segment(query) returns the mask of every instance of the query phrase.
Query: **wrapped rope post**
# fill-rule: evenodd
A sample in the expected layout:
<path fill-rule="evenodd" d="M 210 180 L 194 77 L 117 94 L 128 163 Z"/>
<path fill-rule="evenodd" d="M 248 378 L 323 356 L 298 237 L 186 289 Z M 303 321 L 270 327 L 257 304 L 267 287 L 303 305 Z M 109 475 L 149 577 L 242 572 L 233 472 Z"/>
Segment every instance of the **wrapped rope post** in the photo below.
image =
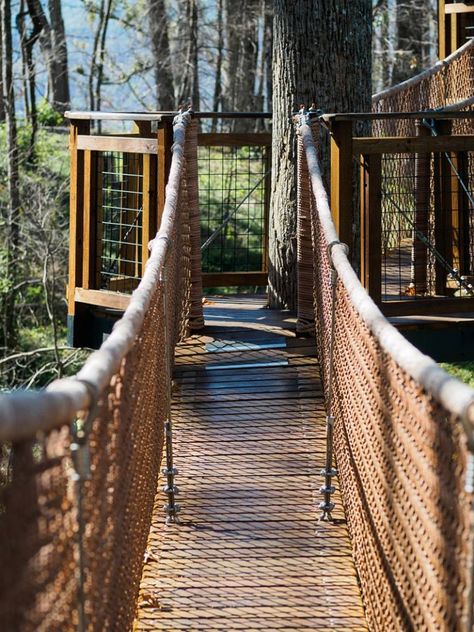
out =
<path fill-rule="evenodd" d="M 332 260 L 332 250 L 334 246 L 339 245 L 343 246 L 347 254 L 349 250 L 347 246 L 338 241 L 333 241 L 328 246 L 328 256 L 331 263 L 330 281 L 331 291 L 331 318 L 329 352 L 329 368 L 327 380 L 328 384 L 326 406 L 327 411 L 326 422 L 326 457 L 325 468 L 321 471 L 321 475 L 324 476 L 324 485 L 319 489 L 325 499 L 318 505 L 322 512 L 319 520 L 332 520 L 331 513 L 335 506 L 331 499 L 331 497 L 335 490 L 332 484 L 332 478 L 337 476 L 337 470 L 333 468 L 334 448 L 334 426 L 335 418 L 333 414 L 333 391 L 334 369 L 334 356 L 336 324 L 337 286 L 338 275 Z"/>

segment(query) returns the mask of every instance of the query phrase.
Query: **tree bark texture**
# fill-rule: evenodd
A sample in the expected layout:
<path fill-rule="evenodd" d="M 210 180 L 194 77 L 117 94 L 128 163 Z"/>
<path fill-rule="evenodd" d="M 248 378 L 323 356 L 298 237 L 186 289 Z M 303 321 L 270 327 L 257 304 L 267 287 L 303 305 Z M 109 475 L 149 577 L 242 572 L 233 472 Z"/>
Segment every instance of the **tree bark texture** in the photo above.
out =
<path fill-rule="evenodd" d="M 28 10 L 35 29 L 39 34 L 39 39 L 48 73 L 48 84 L 51 104 L 57 111 L 64 112 L 69 106 L 70 100 L 67 51 L 65 33 L 60 0 L 50 0 L 49 5 L 51 24 L 49 23 L 40 0 L 27 0 Z"/>
<path fill-rule="evenodd" d="M 156 87 L 157 89 L 157 97 L 156 101 L 158 110 L 174 110 L 177 106 L 175 100 L 171 56 L 168 31 L 168 19 L 164 0 L 148 0 L 148 13 L 150 29 Z"/>
<path fill-rule="evenodd" d="M 15 347 L 16 339 L 16 316 L 15 312 L 16 292 L 15 288 L 17 275 L 17 255 L 19 243 L 19 222 L 20 202 L 19 179 L 19 162 L 15 108 L 15 100 L 13 78 L 13 65 L 11 7 L 10 0 L 0 0 L 0 17 L 2 37 L 1 41 L 2 95 L 3 107 L 5 112 L 7 144 L 7 178 L 8 200 L 7 213 L 5 219 L 6 228 L 5 251 L 5 273 L 6 287 L 1 298 L 3 332 L 0 341 L 0 347 L 4 347 L 5 355 L 8 355 L 8 350 Z"/>
<path fill-rule="evenodd" d="M 326 112 L 346 112 L 371 111 L 371 29 L 372 9 L 371 0 L 274 0 L 273 91 L 272 193 L 271 198 L 269 248 L 269 299 L 271 307 L 295 309 L 296 304 L 296 234 L 295 131 L 291 116 L 302 103 L 308 107 L 313 103 Z"/>
<path fill-rule="evenodd" d="M 226 39 L 227 55 L 226 59 L 223 102 L 225 111 L 247 112 L 256 110 L 256 82 L 258 63 L 258 27 L 261 11 L 260 0 L 245 0 L 240 4 L 232 0 L 226 0 L 225 4 L 226 24 Z M 232 131 L 253 131 L 254 122 L 245 120 L 233 121 Z"/>

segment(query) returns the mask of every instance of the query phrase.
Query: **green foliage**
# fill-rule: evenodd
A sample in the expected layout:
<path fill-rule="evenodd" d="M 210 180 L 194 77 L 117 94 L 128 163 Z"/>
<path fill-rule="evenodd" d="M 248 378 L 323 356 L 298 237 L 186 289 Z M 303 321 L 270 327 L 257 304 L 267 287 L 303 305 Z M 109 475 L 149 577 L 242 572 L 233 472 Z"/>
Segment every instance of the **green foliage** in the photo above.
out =
<path fill-rule="evenodd" d="M 441 366 L 446 371 L 467 384 L 474 389 L 474 361 L 462 361 L 464 362 L 452 363 L 442 363 Z"/>
<path fill-rule="evenodd" d="M 62 125 L 64 121 L 62 114 L 55 110 L 47 100 L 43 98 L 40 101 L 38 105 L 37 110 L 38 123 L 43 126 L 50 126 L 52 127 Z"/>

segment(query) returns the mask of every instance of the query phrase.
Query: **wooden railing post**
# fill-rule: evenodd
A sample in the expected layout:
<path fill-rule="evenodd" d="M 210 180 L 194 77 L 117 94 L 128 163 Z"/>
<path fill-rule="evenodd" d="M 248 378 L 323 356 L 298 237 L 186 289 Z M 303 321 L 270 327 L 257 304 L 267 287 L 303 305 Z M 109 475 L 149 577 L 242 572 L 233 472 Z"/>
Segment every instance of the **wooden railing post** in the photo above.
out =
<path fill-rule="evenodd" d="M 352 248 L 352 217 L 353 195 L 353 151 L 352 142 L 353 126 L 352 121 L 333 121 L 331 129 L 331 205 L 333 218 L 340 241 Z"/>
<path fill-rule="evenodd" d="M 360 250 L 361 272 L 361 282 L 375 303 L 381 304 L 382 296 L 382 208 L 381 204 L 382 170 L 382 154 L 375 153 L 362 156 L 361 175 L 361 214 L 360 218 L 361 224 L 361 246 Z"/>
<path fill-rule="evenodd" d="M 417 153 L 415 156 L 415 211 L 413 243 L 412 248 L 412 277 L 414 285 L 415 294 L 419 294 L 424 295 L 427 291 L 427 270 L 428 260 L 427 245 L 419 238 L 422 234 L 428 239 L 429 235 L 430 191 L 430 153 Z M 416 121 L 417 136 L 422 137 L 429 136 L 431 132 L 427 126 L 421 121 Z"/>
<path fill-rule="evenodd" d="M 453 262 L 452 237 L 452 201 L 451 184 L 452 170 L 444 151 L 435 154 L 435 160 L 434 195 L 435 200 L 434 217 L 434 230 L 435 248 L 444 260 L 451 266 Z M 435 293 L 440 296 L 446 295 L 447 275 L 447 271 L 445 265 L 437 259 L 435 263 Z M 451 120 L 438 120 L 435 127 L 440 135 L 449 136 L 451 132 Z"/>
<path fill-rule="evenodd" d="M 75 294 L 75 287 L 82 287 L 83 261 L 83 222 L 84 200 L 84 152 L 79 150 L 77 146 L 77 138 L 79 134 L 86 135 L 90 133 L 90 122 L 86 120 L 78 120 L 72 119 L 70 123 L 70 138 L 69 142 L 70 154 L 70 206 L 69 249 L 69 271 L 67 292 L 68 312 L 68 344 L 75 345 L 76 341 L 74 318 L 76 313 Z"/>

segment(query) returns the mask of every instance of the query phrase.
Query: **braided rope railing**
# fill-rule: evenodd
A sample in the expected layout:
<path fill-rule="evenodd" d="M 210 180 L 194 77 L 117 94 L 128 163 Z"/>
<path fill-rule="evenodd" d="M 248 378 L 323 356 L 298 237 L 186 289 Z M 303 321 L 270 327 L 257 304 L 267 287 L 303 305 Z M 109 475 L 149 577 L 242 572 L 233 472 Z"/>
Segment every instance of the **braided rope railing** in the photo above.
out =
<path fill-rule="evenodd" d="M 132 296 L 126 312 L 98 351 L 92 354 L 75 378 L 58 380 L 42 392 L 22 392 L 0 397 L 0 628 L 11 631 L 29 632 L 129 630 L 132 625 L 154 500 L 163 442 L 164 424 L 169 420 L 170 370 L 175 344 L 187 331 L 190 314 L 191 267 L 199 237 L 192 238 L 193 202 L 188 203 L 189 132 L 193 133 L 190 113 L 175 118 L 173 152 L 161 229 L 150 245 L 151 254 L 141 283 Z M 195 306 L 193 318 L 203 318 Z"/>
<path fill-rule="evenodd" d="M 472 556 L 471 512 L 473 485 L 474 413 L 474 390 L 445 373 L 435 362 L 412 346 L 384 317 L 362 287 L 348 260 L 345 246 L 339 243 L 321 176 L 311 128 L 303 118 L 299 131 L 298 172 L 298 211 L 309 219 L 311 239 L 303 248 L 312 248 L 314 314 L 324 387 L 334 432 L 334 443 L 340 482 L 370 629 L 384 631 L 470 630 L 472 623 L 472 600 L 471 581 Z M 327 515 L 332 508 L 326 492 L 321 508 Z"/>

